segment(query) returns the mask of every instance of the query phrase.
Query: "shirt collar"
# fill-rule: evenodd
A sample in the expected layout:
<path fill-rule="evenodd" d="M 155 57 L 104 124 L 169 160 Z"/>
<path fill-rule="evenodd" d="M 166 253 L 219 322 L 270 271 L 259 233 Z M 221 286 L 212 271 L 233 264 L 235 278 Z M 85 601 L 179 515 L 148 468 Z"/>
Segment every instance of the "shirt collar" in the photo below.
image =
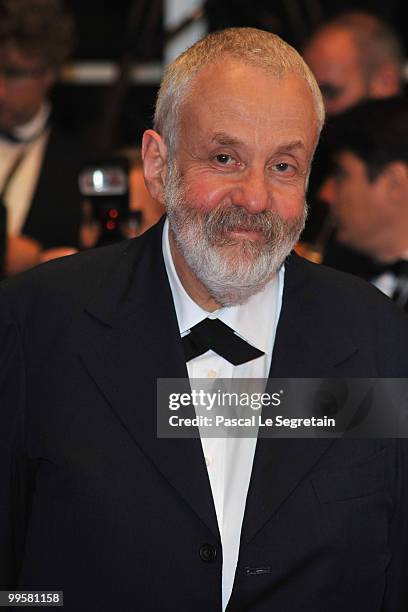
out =
<path fill-rule="evenodd" d="M 280 312 L 283 292 L 284 274 L 284 265 L 262 291 L 250 297 L 248 301 L 241 305 L 220 308 L 219 310 L 210 313 L 198 305 L 186 292 L 179 278 L 174 265 L 170 249 L 169 238 L 169 224 L 167 218 L 163 228 L 162 248 L 165 265 L 171 289 L 181 336 L 185 335 L 194 326 L 206 318 L 218 318 L 235 331 L 238 335 L 263 352 L 271 354 L 273 347 L 274 327 L 276 319 L 276 314 Z"/>
<path fill-rule="evenodd" d="M 30 121 L 23 125 L 17 127 L 12 130 L 12 134 L 21 142 L 30 142 L 35 139 L 43 132 L 47 124 L 49 117 L 51 108 L 49 102 L 44 102 L 37 113 Z"/>

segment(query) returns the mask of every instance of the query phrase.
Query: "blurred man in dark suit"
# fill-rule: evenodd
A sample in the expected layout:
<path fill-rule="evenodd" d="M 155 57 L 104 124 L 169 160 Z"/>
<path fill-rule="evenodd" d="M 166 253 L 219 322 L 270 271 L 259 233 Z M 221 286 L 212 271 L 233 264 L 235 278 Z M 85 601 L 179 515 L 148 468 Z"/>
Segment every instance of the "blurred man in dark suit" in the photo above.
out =
<path fill-rule="evenodd" d="M 333 123 L 328 133 L 328 145 L 333 158 L 333 173 L 321 187 L 322 196 L 330 205 L 336 224 L 338 241 L 370 256 L 373 262 L 361 275 L 368 279 L 385 293 L 406 307 L 408 303 L 407 287 L 408 281 L 408 99 L 401 97 L 366 102 L 350 110 Z"/>
<path fill-rule="evenodd" d="M 321 89 L 330 123 L 330 118 L 340 114 L 354 105 L 366 99 L 386 98 L 400 93 L 403 87 L 405 56 L 403 46 L 396 33 L 388 24 L 375 15 L 365 11 L 346 11 L 320 26 L 311 37 L 304 48 L 303 55 L 314 73 Z M 315 164 L 311 176 L 309 191 L 310 214 L 302 240 L 306 243 L 314 243 L 319 255 L 326 248 L 331 259 L 341 261 L 345 271 L 353 272 L 365 268 L 368 260 L 360 254 L 336 242 L 333 236 L 327 246 L 326 242 L 332 231 L 332 228 L 325 204 L 319 198 L 318 191 L 329 170 L 327 163 L 324 134 L 317 152 Z"/>
<path fill-rule="evenodd" d="M 48 94 L 57 77 L 61 66 L 71 52 L 73 43 L 73 22 L 60 0 L 1 0 L 0 5 L 0 195 L 7 212 L 7 227 L 8 241 L 5 261 L 6 273 L 14 274 L 49 258 L 71 252 L 77 243 L 80 212 L 80 198 L 77 186 L 77 173 L 82 155 L 79 143 L 70 135 L 61 130 L 52 120 Z"/>

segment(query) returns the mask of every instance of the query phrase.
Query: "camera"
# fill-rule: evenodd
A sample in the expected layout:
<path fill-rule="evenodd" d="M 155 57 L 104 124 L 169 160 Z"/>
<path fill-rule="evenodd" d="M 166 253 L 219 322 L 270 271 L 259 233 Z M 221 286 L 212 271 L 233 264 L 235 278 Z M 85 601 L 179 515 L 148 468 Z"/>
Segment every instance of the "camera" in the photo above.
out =
<path fill-rule="evenodd" d="M 124 157 L 116 157 L 84 165 L 79 174 L 79 191 L 84 198 L 83 203 L 80 243 L 83 248 L 105 245 L 127 238 L 135 234 L 142 221 L 142 211 L 129 211 L 129 160 Z"/>

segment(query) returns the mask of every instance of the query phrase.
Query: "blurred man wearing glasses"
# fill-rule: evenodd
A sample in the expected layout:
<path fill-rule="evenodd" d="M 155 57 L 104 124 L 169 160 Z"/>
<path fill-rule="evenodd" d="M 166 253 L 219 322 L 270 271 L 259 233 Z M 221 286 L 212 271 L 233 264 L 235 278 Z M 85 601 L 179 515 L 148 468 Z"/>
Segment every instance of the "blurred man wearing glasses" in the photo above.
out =
<path fill-rule="evenodd" d="M 402 89 L 404 53 L 399 39 L 390 26 L 373 14 L 360 11 L 349 11 L 338 16 L 318 29 L 304 48 L 304 56 L 315 75 L 321 89 L 328 115 L 337 115 L 364 99 L 383 98 L 397 94 Z"/>
<path fill-rule="evenodd" d="M 73 22 L 59 0 L 1 0 L 0 5 L 0 198 L 6 220 L 7 245 L 5 259 L 5 274 L 14 274 L 52 257 L 71 252 L 77 241 L 79 217 L 79 196 L 76 185 L 79 146 L 69 137 L 50 122 L 51 107 L 46 97 L 57 77 L 60 68 L 72 49 L 73 35 Z"/>

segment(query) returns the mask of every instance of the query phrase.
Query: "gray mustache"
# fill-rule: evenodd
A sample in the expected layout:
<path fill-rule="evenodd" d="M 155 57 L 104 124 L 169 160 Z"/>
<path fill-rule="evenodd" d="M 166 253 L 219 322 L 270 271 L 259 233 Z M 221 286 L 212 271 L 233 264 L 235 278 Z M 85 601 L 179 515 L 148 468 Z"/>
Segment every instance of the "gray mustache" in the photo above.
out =
<path fill-rule="evenodd" d="M 205 216 L 205 226 L 207 234 L 209 238 L 215 237 L 219 238 L 231 231 L 250 231 L 262 233 L 267 240 L 276 234 L 276 230 L 284 225 L 284 222 L 278 214 L 274 211 L 263 211 L 259 213 L 251 214 L 240 207 L 227 208 L 221 208 L 208 212 Z"/>

